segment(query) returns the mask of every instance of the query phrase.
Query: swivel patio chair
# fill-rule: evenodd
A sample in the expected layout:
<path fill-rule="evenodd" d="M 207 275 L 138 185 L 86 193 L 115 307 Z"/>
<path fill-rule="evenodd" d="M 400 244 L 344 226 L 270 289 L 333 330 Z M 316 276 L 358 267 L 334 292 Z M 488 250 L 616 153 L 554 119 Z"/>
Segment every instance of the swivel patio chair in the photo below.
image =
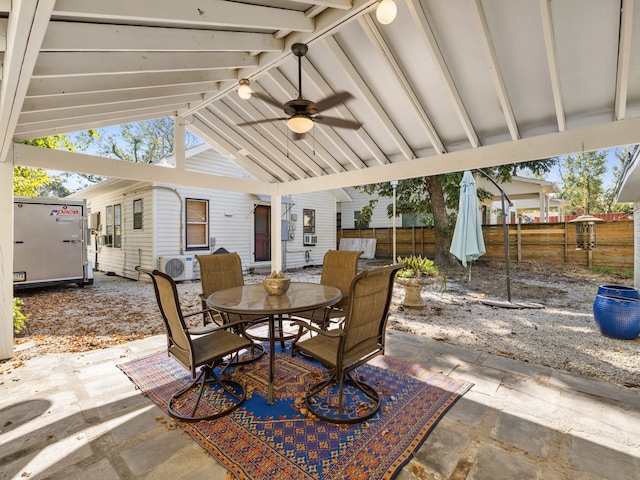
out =
<path fill-rule="evenodd" d="M 349 300 L 349 290 L 351 282 L 357 274 L 359 257 L 365 252 L 361 251 L 336 250 L 329 250 L 324 255 L 321 275 L 320 284 L 324 285 L 333 286 L 339 289 L 343 295 L 341 300 L 334 305 L 325 309 L 298 313 L 293 316 L 297 318 L 309 320 L 315 324 L 320 325 L 322 329 L 327 329 L 331 322 L 341 320 L 345 315 L 345 310 Z"/>
<path fill-rule="evenodd" d="M 192 422 L 217 418 L 231 412 L 240 406 L 245 401 L 246 391 L 244 385 L 230 379 L 223 377 L 229 364 L 228 357 L 253 347 L 251 341 L 229 330 L 242 328 L 242 322 L 229 323 L 221 326 L 210 325 L 202 335 L 194 335 L 187 328 L 181 308 L 175 283 L 171 277 L 157 270 L 151 271 L 137 267 L 138 271 L 148 274 L 152 280 L 159 309 L 166 329 L 168 345 L 168 353 L 190 371 L 193 382 L 172 395 L 168 403 L 168 411 L 171 416 L 184 421 Z M 206 390 L 206 401 L 201 401 Z"/>
<path fill-rule="evenodd" d="M 380 397 L 375 389 L 352 372 L 373 358 L 384 353 L 386 325 L 396 272 L 405 266 L 401 264 L 376 269 L 366 270 L 357 275 L 351 283 L 345 319 L 341 327 L 329 330 L 318 328 L 303 321 L 294 322 L 299 326 L 299 334 L 292 346 L 292 355 L 300 352 L 319 361 L 331 371 L 328 378 L 309 387 L 306 394 L 306 406 L 317 417 L 333 423 L 354 423 L 363 421 L 375 415 L 380 407 Z M 318 334 L 300 341 L 306 330 L 312 330 Z"/>
<path fill-rule="evenodd" d="M 245 315 L 241 316 L 230 314 L 223 315 L 207 308 L 206 300 L 215 291 L 233 287 L 244 286 L 244 281 L 241 258 L 236 252 L 231 253 L 216 253 L 204 255 L 195 255 L 200 267 L 200 272 L 202 292 L 200 296 L 203 311 L 208 312 L 203 315 L 205 325 L 209 322 L 220 324 L 240 321 L 249 322 L 254 324 L 268 321 L 267 317 L 255 315 Z M 264 347 L 256 342 L 250 355 L 242 363 L 257 360 L 264 352 Z"/>

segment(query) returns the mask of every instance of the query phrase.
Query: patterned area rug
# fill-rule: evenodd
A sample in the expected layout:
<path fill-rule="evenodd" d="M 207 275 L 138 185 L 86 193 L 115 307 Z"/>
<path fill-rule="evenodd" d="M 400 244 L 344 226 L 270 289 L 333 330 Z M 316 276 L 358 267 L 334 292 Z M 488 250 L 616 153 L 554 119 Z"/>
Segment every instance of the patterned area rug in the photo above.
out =
<path fill-rule="evenodd" d="M 306 386 L 317 382 L 327 372 L 320 364 L 306 358 L 293 358 L 287 353 L 276 353 L 275 403 L 269 406 L 266 401 L 268 366 L 267 354 L 254 363 L 235 368 L 232 378 L 245 384 L 249 397 L 241 407 L 232 413 L 216 420 L 193 423 L 177 423 L 239 479 L 316 479 L 320 480 L 365 479 L 371 480 L 393 478 L 416 451 L 442 416 L 473 385 L 385 356 L 379 357 L 358 369 L 356 373 L 381 394 L 382 409 L 368 421 L 353 425 L 334 425 L 305 415 L 303 397 Z M 171 395 L 191 380 L 190 374 L 174 359 L 162 351 L 118 366 L 147 396 L 164 410 Z"/>

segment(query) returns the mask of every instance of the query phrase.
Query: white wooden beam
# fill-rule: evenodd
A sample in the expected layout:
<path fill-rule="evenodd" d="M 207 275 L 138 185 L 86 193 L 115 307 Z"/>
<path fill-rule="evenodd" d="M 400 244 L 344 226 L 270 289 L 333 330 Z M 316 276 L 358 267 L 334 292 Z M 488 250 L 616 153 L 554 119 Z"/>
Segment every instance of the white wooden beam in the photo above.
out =
<path fill-rule="evenodd" d="M 219 89 L 219 82 L 230 80 L 238 81 L 235 70 L 227 69 L 213 70 L 162 72 L 139 73 L 124 75 L 111 75 L 93 76 L 89 79 L 81 76 L 40 77 L 32 79 L 27 92 L 27 97 L 40 97 L 52 95 L 66 95 L 78 93 L 87 93 L 135 90 L 145 88 L 193 85 L 200 84 L 216 85 L 216 89 Z"/>
<path fill-rule="evenodd" d="M 234 145 L 221 135 L 216 132 L 196 115 L 191 118 L 188 129 L 192 131 L 201 139 L 221 153 L 228 157 L 228 159 L 253 176 L 262 181 L 266 182 L 275 183 L 277 179 L 272 174 L 251 160 L 247 160 L 245 156 L 241 154 L 240 149 Z"/>
<path fill-rule="evenodd" d="M 257 164 L 274 175 L 279 182 L 292 180 L 291 175 L 274 162 L 273 159 L 266 155 L 258 148 L 251 143 L 223 121 L 217 117 L 207 108 L 198 112 L 197 116 L 206 124 L 235 144 L 241 149 L 246 150 Z"/>
<path fill-rule="evenodd" d="M 294 2 L 311 6 L 319 6 L 347 10 L 351 7 L 351 0 L 293 0 Z"/>
<path fill-rule="evenodd" d="M 344 188 L 353 186 L 456 172 L 477 168 L 482 168 L 554 157 L 579 152 L 601 150 L 640 143 L 640 117 L 543 135 L 453 152 L 414 159 L 387 165 L 371 167 L 365 170 L 346 172 L 325 177 L 319 177 L 296 181 L 280 186 L 283 195 L 327 190 L 333 188 Z"/>
<path fill-rule="evenodd" d="M 70 172 L 87 173 L 114 178 L 119 178 L 149 182 L 155 182 L 227 191 L 251 193 L 270 194 L 271 188 L 268 183 L 195 171 L 131 162 L 32 146 L 21 144 L 14 144 L 13 153 L 13 160 L 14 164 L 37 168 L 50 169 Z"/>
<path fill-rule="evenodd" d="M 130 73 L 225 69 L 235 69 L 256 66 L 258 62 L 257 58 L 246 53 L 226 52 L 169 52 L 165 53 L 155 52 L 56 52 L 44 52 L 39 55 L 38 60 L 33 71 L 33 77 L 43 76 L 47 77 L 64 76 L 113 74 L 121 75 Z"/>
<path fill-rule="evenodd" d="M 414 112 L 420 120 L 421 125 L 433 148 L 439 154 L 445 153 L 446 149 L 427 113 L 425 108 L 414 91 L 402 68 L 384 40 L 378 26 L 369 15 L 360 18 L 360 24 L 371 43 L 375 47 L 382 59 L 386 62 L 389 69 L 413 107 Z"/>
<path fill-rule="evenodd" d="M 27 89 L 38 55 L 55 0 L 24 0 L 15 2 L 9 16 L 7 30 L 7 51 L 3 58 L 2 81 L 0 87 L 0 161 L 5 161 L 8 151 L 11 146 L 14 129 L 17 123 Z"/>
<path fill-rule="evenodd" d="M 500 105 L 504 115 L 512 140 L 517 140 L 520 136 L 518 128 L 506 88 L 497 59 L 482 6 L 481 0 L 469 0 L 470 7 L 478 28 L 481 45 L 485 53 L 486 59 L 489 65 L 489 72 L 492 77 Z"/>
<path fill-rule="evenodd" d="M 309 62 L 303 62 L 303 71 L 306 77 L 306 82 L 312 84 L 325 96 L 329 96 L 335 92 L 315 67 Z M 365 129 L 362 128 L 357 131 L 357 135 L 371 155 L 374 161 L 379 164 L 384 164 L 388 163 L 388 159 L 377 144 Z M 334 108 L 345 118 L 354 121 L 358 121 L 352 114 L 347 106 L 343 104 Z M 355 168 L 364 168 L 365 164 L 358 158 L 351 158 L 350 156 L 349 160 Z"/>
<path fill-rule="evenodd" d="M 386 129 L 388 134 L 400 151 L 403 156 L 408 159 L 416 157 L 411 148 L 402 136 L 392 119 L 388 115 L 378 100 L 337 42 L 334 37 L 326 37 L 325 42 L 336 60 L 352 82 L 357 90 L 355 96 L 368 103 Z"/>
<path fill-rule="evenodd" d="M 246 143 L 250 143 L 258 147 L 261 152 L 265 154 L 281 167 L 289 172 L 294 179 L 308 178 L 309 176 L 301 167 L 296 164 L 296 157 L 287 155 L 286 150 L 280 150 L 265 137 L 257 133 L 250 135 L 250 140 L 245 140 Z M 217 118 L 224 119 L 229 123 L 233 125 L 244 122 L 244 120 L 235 110 L 221 101 L 220 101 L 208 107 L 209 111 L 215 110 Z M 283 132 L 277 132 L 275 136 L 283 136 Z"/>
<path fill-rule="evenodd" d="M 272 34 L 258 33 L 171 28 L 125 25 L 68 22 L 54 21 L 50 23 L 43 41 L 42 50 L 62 52 L 67 51 L 104 51 L 187 52 L 191 51 L 230 52 L 270 51 L 281 52 L 284 47 L 284 40 L 276 39 Z"/>
<path fill-rule="evenodd" d="M 626 115 L 626 107 L 628 92 L 629 74 L 630 70 L 633 27 L 634 4 L 634 0 L 623 0 L 621 14 L 618 56 L 617 74 L 616 81 L 616 91 L 614 109 L 615 120 L 620 120 L 624 119 Z"/>
<path fill-rule="evenodd" d="M 0 162 L 0 226 L 2 226 L 3 233 L 0 237 L 0 281 L 0 360 L 8 359 L 13 357 L 13 339 L 14 339 L 12 302 L 13 298 L 13 249 L 14 245 L 13 198 L 13 161 L 8 161 Z"/>
<path fill-rule="evenodd" d="M 476 147 L 480 146 L 480 142 L 474 128 L 445 60 L 439 47 L 437 41 L 422 7 L 417 0 L 407 0 L 407 5 L 425 45 L 429 51 L 434 61 L 435 66 L 441 74 L 444 83 L 448 90 L 450 100 L 454 109 L 472 147 Z"/>
<path fill-rule="evenodd" d="M 115 23 L 131 21 L 142 23 L 148 22 L 169 25 L 190 25 L 206 27 L 255 28 L 268 30 L 289 29 L 296 31 L 313 32 L 314 22 L 306 18 L 303 12 L 220 0 L 210 0 L 203 2 L 196 0 L 182 0 L 178 2 L 170 0 L 161 1 L 155 0 L 111 0 L 107 2 L 88 2 L 84 0 L 57 0 L 54 15 L 66 18 L 80 18 L 84 20 L 88 17 L 103 21 L 107 20 Z"/>
<path fill-rule="evenodd" d="M 550 0 L 539 0 L 540 11 L 546 52 L 547 61 L 557 120 L 558 130 L 562 131 L 566 130 L 566 120 L 564 108 L 562 101 L 562 92 L 555 46 L 555 42 L 551 12 Z"/>

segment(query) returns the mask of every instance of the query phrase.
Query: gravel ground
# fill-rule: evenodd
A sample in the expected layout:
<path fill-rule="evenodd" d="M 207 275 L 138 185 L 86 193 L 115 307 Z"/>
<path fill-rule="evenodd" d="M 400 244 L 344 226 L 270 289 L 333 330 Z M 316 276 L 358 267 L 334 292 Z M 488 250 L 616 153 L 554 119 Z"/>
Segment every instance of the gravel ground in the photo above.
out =
<path fill-rule="evenodd" d="M 479 262 L 472 267 L 470 279 L 468 269 L 454 268 L 447 270 L 447 284 L 444 291 L 423 291 L 427 306 L 422 309 L 402 308 L 403 286 L 395 285 L 388 327 L 475 350 L 590 376 L 631 388 L 640 388 L 640 338 L 632 341 L 617 340 L 600 335 L 593 318 L 592 305 L 598 284 L 615 284 L 632 285 L 632 279 L 606 276 L 575 267 L 553 268 L 538 264 L 522 264 L 514 267 L 509 274 L 513 303 L 528 302 L 544 308 L 515 309 L 487 306 L 482 300 L 495 299 L 506 300 L 506 275 L 502 266 L 488 262 Z M 36 356 L 64 352 L 80 352 L 102 348 L 164 332 L 150 283 L 125 279 L 96 272 L 95 285 L 79 288 L 71 285 L 17 292 L 25 303 L 23 311 L 29 315 L 28 328 L 16 338 L 16 356 L 8 362 L 20 362 Z M 199 282 L 183 282 L 177 286 L 184 311 L 199 309 Z M 311 267 L 287 273 L 294 280 L 319 282 L 320 267 Z M 259 283 L 263 277 L 259 275 L 246 275 L 246 283 Z M 385 262 L 364 262 L 364 268 Z"/>

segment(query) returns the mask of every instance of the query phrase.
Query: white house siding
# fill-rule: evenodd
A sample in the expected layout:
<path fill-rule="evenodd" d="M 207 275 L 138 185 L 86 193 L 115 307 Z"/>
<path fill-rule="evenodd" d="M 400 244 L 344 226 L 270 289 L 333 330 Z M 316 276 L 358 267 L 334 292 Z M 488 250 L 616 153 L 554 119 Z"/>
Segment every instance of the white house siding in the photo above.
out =
<path fill-rule="evenodd" d="M 341 216 L 341 225 L 343 229 L 350 229 L 355 228 L 354 212 L 359 212 L 362 207 L 368 205 L 372 197 L 353 188 L 346 188 L 346 192 L 352 197 L 353 201 L 347 202 L 341 202 L 340 206 Z M 387 206 L 392 204 L 392 198 L 388 197 L 379 197 L 376 207 L 374 208 L 371 220 L 369 224 L 369 228 L 385 228 L 392 226 L 392 220 L 387 215 Z M 401 217 L 399 216 L 397 220 L 397 225 L 401 226 Z"/>
<path fill-rule="evenodd" d="M 119 187 L 120 180 L 111 180 L 72 195 L 77 198 L 86 198 L 92 213 L 101 212 L 103 224 L 106 218 L 106 206 L 118 203 L 122 204 L 122 248 L 98 247 L 98 268 L 102 271 L 112 271 L 121 276 L 137 279 L 141 277 L 134 267 L 157 268 L 160 257 L 187 256 L 210 253 L 220 248 L 239 253 L 245 271 L 254 268 L 267 272 L 271 267 L 270 262 L 256 262 L 254 254 L 254 210 L 256 205 L 270 205 L 270 199 L 249 194 L 163 184 L 137 183 Z M 292 212 L 297 215 L 297 222 L 291 224 L 294 229 L 292 239 L 283 243 L 283 267 L 288 269 L 320 264 L 326 250 L 336 249 L 336 199 L 329 191 L 297 195 L 292 198 L 294 204 L 290 210 L 283 204 L 283 218 L 290 220 Z M 189 198 L 209 201 L 209 247 L 197 249 L 186 249 L 185 214 L 186 202 Z M 252 178 L 246 172 L 213 150 L 205 150 L 186 158 L 187 169 L 229 176 Z M 316 234 L 319 242 L 314 246 L 303 246 L 303 212 L 305 208 L 315 209 L 316 213 Z M 144 221 L 142 230 L 133 230 L 133 199 L 143 198 Z M 199 279 L 199 265 L 193 258 L 193 279 Z M 101 234 L 106 233 L 103 225 Z"/>
<path fill-rule="evenodd" d="M 299 268 L 308 265 L 321 265 L 326 250 L 337 249 L 336 222 L 336 202 L 333 194 L 325 191 L 297 195 L 292 198 L 295 203 L 289 213 L 297 214 L 297 220 L 293 231 L 294 235 L 292 240 L 283 242 L 283 267 L 288 269 Z M 318 241 L 315 246 L 303 246 L 303 209 L 311 209 L 315 210 L 316 229 L 315 233 Z"/>
<path fill-rule="evenodd" d="M 640 217 L 640 200 L 634 202 L 634 286 L 640 290 Z"/>
<path fill-rule="evenodd" d="M 138 272 L 134 269 L 138 265 L 150 265 L 154 257 L 153 246 L 153 223 L 152 218 L 153 208 L 152 191 L 148 183 L 140 183 L 132 187 L 116 189 L 102 194 L 87 196 L 87 207 L 91 214 L 100 212 L 102 225 L 98 232 L 98 237 L 106 233 L 106 207 L 117 204 L 121 204 L 121 221 L 122 225 L 121 248 L 110 247 L 92 244 L 93 248 L 89 252 L 89 257 L 97 266 L 100 271 L 113 272 L 121 276 L 129 278 L 138 278 Z M 139 230 L 133 230 L 133 202 L 137 199 L 143 199 L 143 228 Z M 97 263 L 96 260 L 96 248 L 97 250 Z"/>

